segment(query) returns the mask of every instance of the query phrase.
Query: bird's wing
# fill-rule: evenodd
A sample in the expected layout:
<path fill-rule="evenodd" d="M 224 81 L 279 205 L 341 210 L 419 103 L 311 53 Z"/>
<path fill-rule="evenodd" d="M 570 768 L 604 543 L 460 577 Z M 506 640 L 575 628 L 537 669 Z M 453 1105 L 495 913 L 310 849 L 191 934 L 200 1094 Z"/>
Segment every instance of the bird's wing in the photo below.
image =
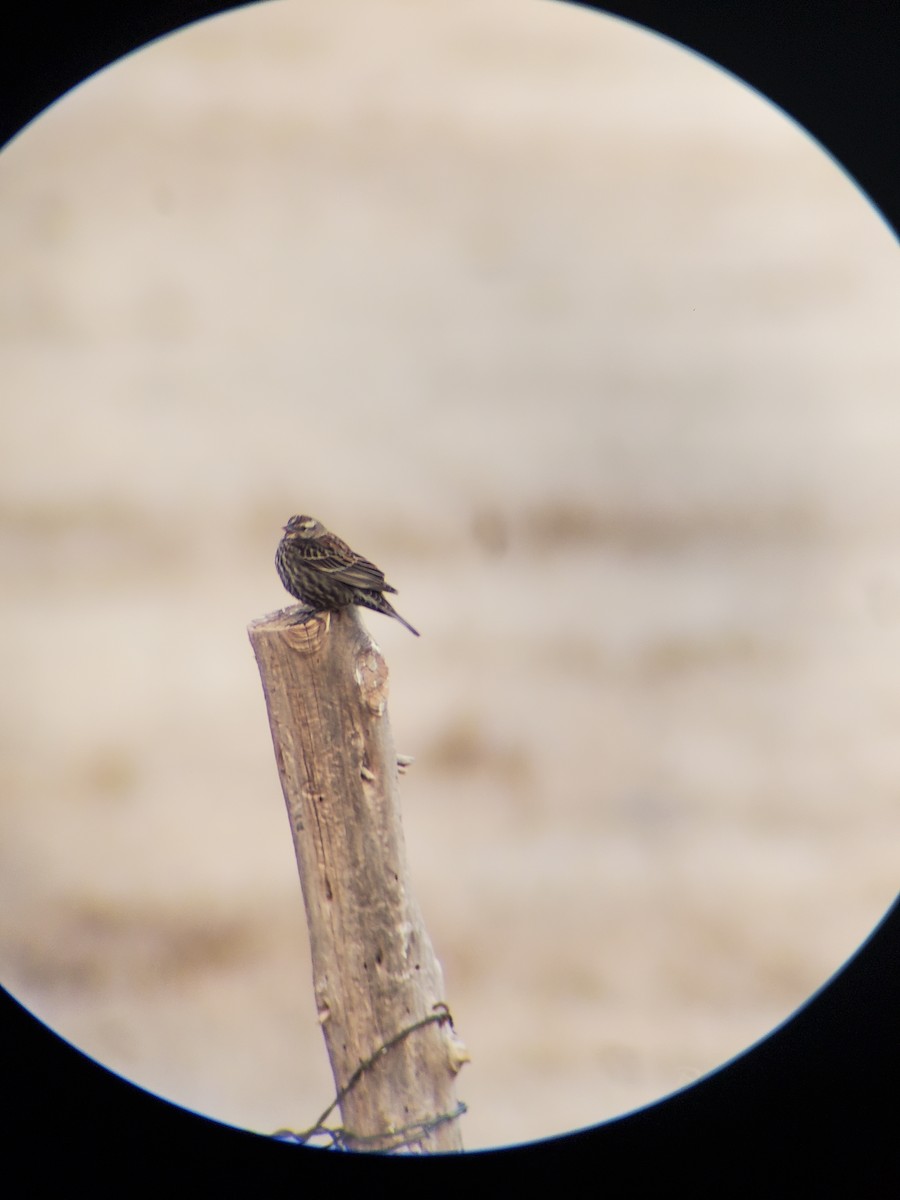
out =
<path fill-rule="evenodd" d="M 367 559 L 348 550 L 343 552 L 313 542 L 308 548 L 305 557 L 316 565 L 317 569 L 332 576 L 336 581 L 365 590 L 386 591 L 392 592 L 396 590 L 386 584 L 383 572 Z"/>

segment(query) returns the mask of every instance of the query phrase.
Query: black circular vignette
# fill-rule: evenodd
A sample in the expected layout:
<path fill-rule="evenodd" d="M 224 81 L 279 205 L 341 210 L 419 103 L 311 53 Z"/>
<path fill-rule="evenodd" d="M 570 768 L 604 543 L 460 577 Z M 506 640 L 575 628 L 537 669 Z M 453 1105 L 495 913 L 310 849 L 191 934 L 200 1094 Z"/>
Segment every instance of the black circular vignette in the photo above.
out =
<path fill-rule="evenodd" d="M 900 904 L 895 904 L 856 955 L 801 1009 L 763 1041 L 683 1092 L 593 1129 L 521 1147 L 432 1160 L 352 1156 L 288 1146 L 205 1119 L 151 1096 L 99 1066 L 48 1030 L 4 992 L 0 992 L 0 1024 L 7 1158 L 35 1186 L 61 1181 L 106 1195 L 134 1176 L 146 1185 L 183 1183 L 195 1193 L 294 1186 L 323 1177 L 329 1183 L 382 1183 L 395 1194 L 402 1182 L 421 1188 L 419 1169 L 440 1170 L 449 1185 L 468 1178 L 484 1183 L 496 1173 L 506 1187 L 525 1180 L 545 1188 L 587 1178 L 620 1194 L 648 1194 L 678 1181 L 694 1194 L 757 1195 L 835 1194 L 888 1195 L 900 1180 L 892 1097 L 900 1069 L 900 1041 L 896 1034 L 900 995 Z M 895 230 L 900 229 L 900 176 L 894 161 L 900 122 L 900 6 L 840 0 L 813 6 L 798 0 L 753 0 L 725 5 L 719 0 L 637 0 L 599 4 L 584 0 L 582 6 L 630 19 L 673 38 L 723 66 L 770 98 L 807 129 L 857 181 Z M 114 5 L 84 0 L 48 15 L 43 7 L 21 7 L 6 24 L 0 50 L 0 146 L 68 89 L 127 52 L 196 20 L 245 5 L 221 0 L 158 0 Z"/>

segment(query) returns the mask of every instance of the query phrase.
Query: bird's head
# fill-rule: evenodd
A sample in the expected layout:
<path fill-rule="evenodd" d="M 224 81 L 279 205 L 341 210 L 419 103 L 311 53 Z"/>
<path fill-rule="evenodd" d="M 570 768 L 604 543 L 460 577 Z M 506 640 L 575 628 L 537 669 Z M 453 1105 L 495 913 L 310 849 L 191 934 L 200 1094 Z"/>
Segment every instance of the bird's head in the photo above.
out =
<path fill-rule="evenodd" d="M 306 515 L 296 515 L 291 517 L 283 528 L 286 535 L 305 539 L 318 537 L 324 532 L 324 528 L 318 520 Z"/>

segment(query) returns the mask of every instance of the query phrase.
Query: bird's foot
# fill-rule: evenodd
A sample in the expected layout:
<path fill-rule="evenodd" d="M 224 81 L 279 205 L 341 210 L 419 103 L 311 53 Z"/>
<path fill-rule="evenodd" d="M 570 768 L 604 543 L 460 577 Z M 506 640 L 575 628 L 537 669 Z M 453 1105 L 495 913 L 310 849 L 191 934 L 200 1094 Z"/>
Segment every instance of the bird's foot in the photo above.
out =
<path fill-rule="evenodd" d="M 304 624 L 316 617 L 320 617 L 324 619 L 326 623 L 326 630 L 330 625 L 331 612 L 319 610 L 307 605 L 301 605 L 296 607 L 287 620 L 288 625 L 293 625 Z"/>

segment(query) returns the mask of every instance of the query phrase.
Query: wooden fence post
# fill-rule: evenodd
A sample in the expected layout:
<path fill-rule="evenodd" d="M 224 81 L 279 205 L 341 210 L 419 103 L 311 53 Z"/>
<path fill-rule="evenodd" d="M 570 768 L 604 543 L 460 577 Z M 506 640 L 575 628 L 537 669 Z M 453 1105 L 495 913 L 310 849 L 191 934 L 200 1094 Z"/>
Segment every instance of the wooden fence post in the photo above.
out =
<path fill-rule="evenodd" d="M 354 607 L 296 623 L 296 608 L 253 621 L 247 629 L 261 675 L 276 758 L 291 827 L 309 927 L 316 1004 L 336 1084 L 343 1125 L 340 1144 L 349 1149 L 430 1153 L 462 1150 L 454 1077 L 469 1055 L 455 1033 L 445 1002 L 442 972 L 410 889 L 398 800 L 398 764 L 387 713 L 387 666 L 362 625 Z"/>

